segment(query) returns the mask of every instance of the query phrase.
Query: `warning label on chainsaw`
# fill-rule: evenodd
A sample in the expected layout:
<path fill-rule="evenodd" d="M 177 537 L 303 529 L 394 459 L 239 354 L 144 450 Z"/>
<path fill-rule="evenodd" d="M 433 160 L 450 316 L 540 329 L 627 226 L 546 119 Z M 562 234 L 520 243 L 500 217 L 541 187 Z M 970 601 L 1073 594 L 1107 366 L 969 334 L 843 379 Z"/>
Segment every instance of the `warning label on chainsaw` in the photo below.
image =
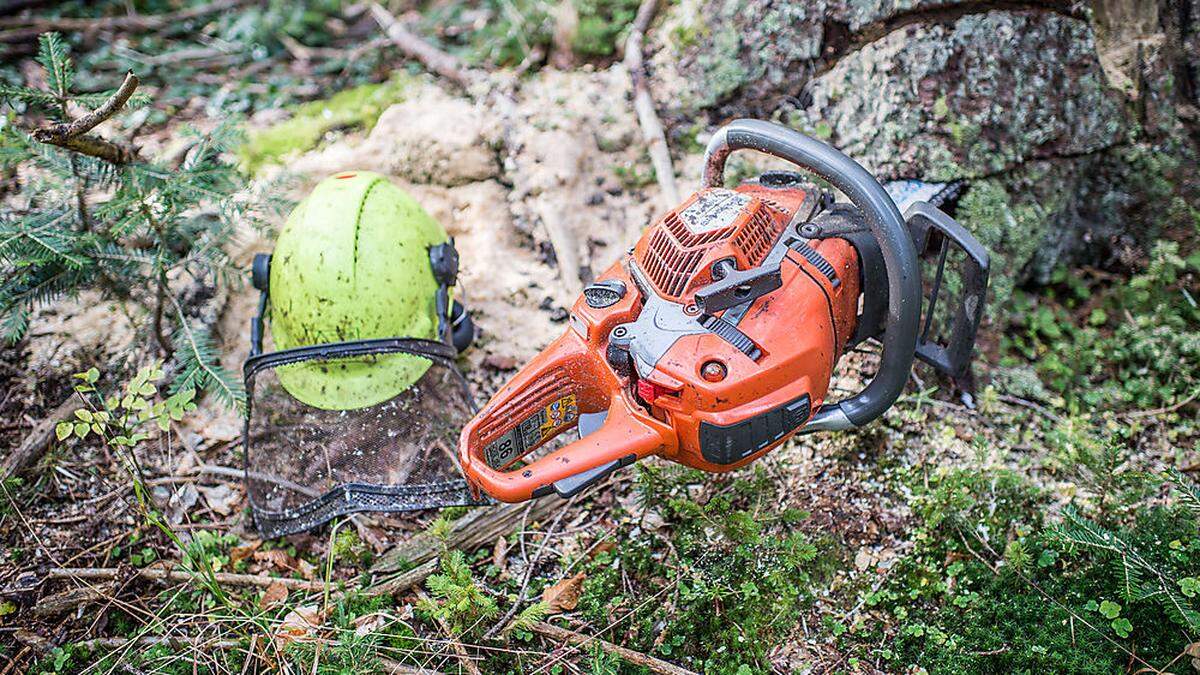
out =
<path fill-rule="evenodd" d="M 578 407 L 575 394 L 570 394 L 553 402 L 529 417 L 498 439 L 484 448 L 484 459 L 492 469 L 501 469 L 548 439 L 563 427 L 574 423 L 578 418 Z"/>
<path fill-rule="evenodd" d="M 740 213 L 750 202 L 752 196 L 725 189 L 715 189 L 703 193 L 689 206 L 678 215 L 692 234 L 703 234 L 729 227 Z"/>

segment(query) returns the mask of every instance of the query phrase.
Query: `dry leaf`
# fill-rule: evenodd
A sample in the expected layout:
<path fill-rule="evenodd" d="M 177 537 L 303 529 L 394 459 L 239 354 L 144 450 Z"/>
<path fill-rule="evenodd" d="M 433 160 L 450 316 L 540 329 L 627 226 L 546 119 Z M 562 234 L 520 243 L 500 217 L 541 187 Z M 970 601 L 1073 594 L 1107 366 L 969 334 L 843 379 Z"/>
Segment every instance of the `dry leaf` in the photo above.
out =
<path fill-rule="evenodd" d="M 582 584 L 586 577 L 585 573 L 580 572 L 569 578 L 561 580 L 544 590 L 542 594 L 542 600 L 546 602 L 552 612 L 557 612 L 573 610 L 577 606 L 582 590 Z"/>
<path fill-rule="evenodd" d="M 492 562 L 502 574 L 505 572 L 508 546 L 507 539 L 502 535 L 497 538 L 493 549 Z"/>
<path fill-rule="evenodd" d="M 214 487 L 201 486 L 197 488 L 204 497 L 209 508 L 214 512 L 222 516 L 227 516 L 233 513 L 241 499 L 241 492 L 226 484 L 222 484 Z"/>
<path fill-rule="evenodd" d="M 303 642 L 315 639 L 317 630 L 325 618 L 317 605 L 308 605 L 295 608 L 289 612 L 275 630 L 273 637 L 277 647 L 282 652 L 291 642 Z"/>
<path fill-rule="evenodd" d="M 376 554 L 380 554 L 389 548 L 386 534 L 383 529 L 370 525 L 365 518 L 354 517 L 352 521 L 361 540 L 370 546 Z"/>
<path fill-rule="evenodd" d="M 380 632 L 388 623 L 388 615 L 381 612 L 377 612 L 357 617 L 353 621 L 356 637 L 363 637 L 373 633 Z"/>
<path fill-rule="evenodd" d="M 616 543 L 611 540 L 605 540 L 594 547 L 589 555 L 589 559 L 593 559 L 604 553 L 612 551 L 616 548 Z"/>
<path fill-rule="evenodd" d="M 518 360 L 514 357 L 495 354 L 489 354 L 483 358 L 483 365 L 488 368 L 499 371 L 508 371 L 515 370 L 518 364 Z"/>
<path fill-rule="evenodd" d="M 272 549 L 264 551 L 254 551 L 253 556 L 254 560 L 264 564 L 267 567 L 279 571 L 289 571 L 295 568 L 295 560 L 282 549 Z"/>
<path fill-rule="evenodd" d="M 184 517 L 195 505 L 199 498 L 199 494 L 195 486 L 191 483 L 187 483 L 174 491 L 169 499 L 166 511 L 167 519 L 172 525 L 177 525 L 183 522 Z"/>
<path fill-rule="evenodd" d="M 304 579 L 312 581 L 315 578 L 317 569 L 316 566 L 303 559 L 296 559 L 296 569 Z"/>
<path fill-rule="evenodd" d="M 287 599 L 289 592 L 286 586 L 277 581 L 268 586 L 259 602 L 260 609 L 268 609 L 283 603 Z"/>
<path fill-rule="evenodd" d="M 252 541 L 240 546 L 235 546 L 230 549 L 230 559 L 231 563 L 236 563 L 252 556 L 258 549 L 262 545 L 262 540 Z"/>

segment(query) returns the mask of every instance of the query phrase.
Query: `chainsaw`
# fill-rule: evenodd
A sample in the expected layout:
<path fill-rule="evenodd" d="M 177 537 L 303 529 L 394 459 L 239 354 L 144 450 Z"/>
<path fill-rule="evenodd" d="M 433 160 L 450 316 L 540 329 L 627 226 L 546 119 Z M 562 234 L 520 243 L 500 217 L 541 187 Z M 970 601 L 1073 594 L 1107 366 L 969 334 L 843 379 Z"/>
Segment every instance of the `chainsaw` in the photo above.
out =
<path fill-rule="evenodd" d="M 961 225 L 927 201 L 911 204 L 904 215 L 878 181 L 860 165 L 833 147 L 783 126 L 756 120 L 738 120 L 720 129 L 707 146 L 702 188 L 649 227 L 632 249 L 583 290 L 572 309 L 567 330 L 497 392 L 461 432 L 458 456 L 471 489 L 514 503 L 552 493 L 569 498 L 620 468 L 652 455 L 714 473 L 743 467 L 796 435 L 861 427 L 880 417 L 900 397 L 916 357 L 948 376 L 961 376 L 968 367 L 984 305 L 989 263 L 987 251 Z M 828 182 L 850 200 L 845 204 L 795 172 L 771 171 L 731 189 L 723 188 L 726 159 L 743 148 L 778 157 Z M 869 338 L 880 345 L 878 370 L 863 389 L 841 400 L 829 401 L 831 378 L 840 356 Z M 955 298 L 944 304 L 938 334 L 930 332 L 943 289 Z M 926 296 L 921 259 L 938 260 Z M 573 428 L 579 437 L 554 449 L 550 443 Z M 961 265 L 946 269 L 950 246 L 961 252 Z"/>

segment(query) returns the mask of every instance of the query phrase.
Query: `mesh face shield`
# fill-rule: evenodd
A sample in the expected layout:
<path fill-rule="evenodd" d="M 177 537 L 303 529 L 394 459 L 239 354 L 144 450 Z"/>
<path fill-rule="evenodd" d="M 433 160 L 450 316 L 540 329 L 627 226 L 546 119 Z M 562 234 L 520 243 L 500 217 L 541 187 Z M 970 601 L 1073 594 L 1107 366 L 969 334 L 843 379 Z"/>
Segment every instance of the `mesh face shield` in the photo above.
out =
<path fill-rule="evenodd" d="M 393 512 L 484 503 L 472 497 L 455 458 L 459 432 L 475 412 L 465 380 L 454 366 L 455 349 L 450 345 L 423 339 L 387 338 L 301 347 L 251 356 L 243 366 L 249 405 L 244 430 L 246 485 L 255 524 L 265 538 L 309 530 L 339 515 L 362 511 Z M 305 403 L 288 391 L 286 384 L 290 375 L 353 373 L 357 376 L 395 373 L 397 368 L 414 374 L 408 386 L 384 401 L 351 409 L 326 409 Z"/>

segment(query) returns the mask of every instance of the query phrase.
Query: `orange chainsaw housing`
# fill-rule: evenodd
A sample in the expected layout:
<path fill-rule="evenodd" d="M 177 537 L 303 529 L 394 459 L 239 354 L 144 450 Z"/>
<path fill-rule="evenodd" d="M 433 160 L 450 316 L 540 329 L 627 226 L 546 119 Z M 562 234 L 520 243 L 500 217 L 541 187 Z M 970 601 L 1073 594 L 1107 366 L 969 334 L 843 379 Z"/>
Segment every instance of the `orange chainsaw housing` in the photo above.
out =
<path fill-rule="evenodd" d="M 554 492 L 562 480 L 608 471 L 654 454 L 712 473 L 737 469 L 771 451 L 800 429 L 825 400 L 833 368 L 855 330 L 860 299 L 859 260 L 855 247 L 842 238 L 829 238 L 789 244 L 779 267 L 780 286 L 741 308 L 735 323 L 732 307 L 708 316 L 697 310 L 696 292 L 712 282 L 720 260 L 742 271 L 760 265 L 790 228 L 811 218 L 821 197 L 812 186 L 744 184 L 733 190 L 710 188 L 699 191 L 647 229 L 634 248 L 603 273 L 573 305 L 568 329 L 499 390 L 462 432 L 459 457 L 471 488 L 510 503 Z M 554 438 L 578 426 L 581 415 L 606 413 L 603 424 L 583 437 L 535 459 L 530 457 Z M 729 332 L 713 317 L 725 317 L 753 346 Z M 637 320 L 652 309 L 652 320 Z"/>

